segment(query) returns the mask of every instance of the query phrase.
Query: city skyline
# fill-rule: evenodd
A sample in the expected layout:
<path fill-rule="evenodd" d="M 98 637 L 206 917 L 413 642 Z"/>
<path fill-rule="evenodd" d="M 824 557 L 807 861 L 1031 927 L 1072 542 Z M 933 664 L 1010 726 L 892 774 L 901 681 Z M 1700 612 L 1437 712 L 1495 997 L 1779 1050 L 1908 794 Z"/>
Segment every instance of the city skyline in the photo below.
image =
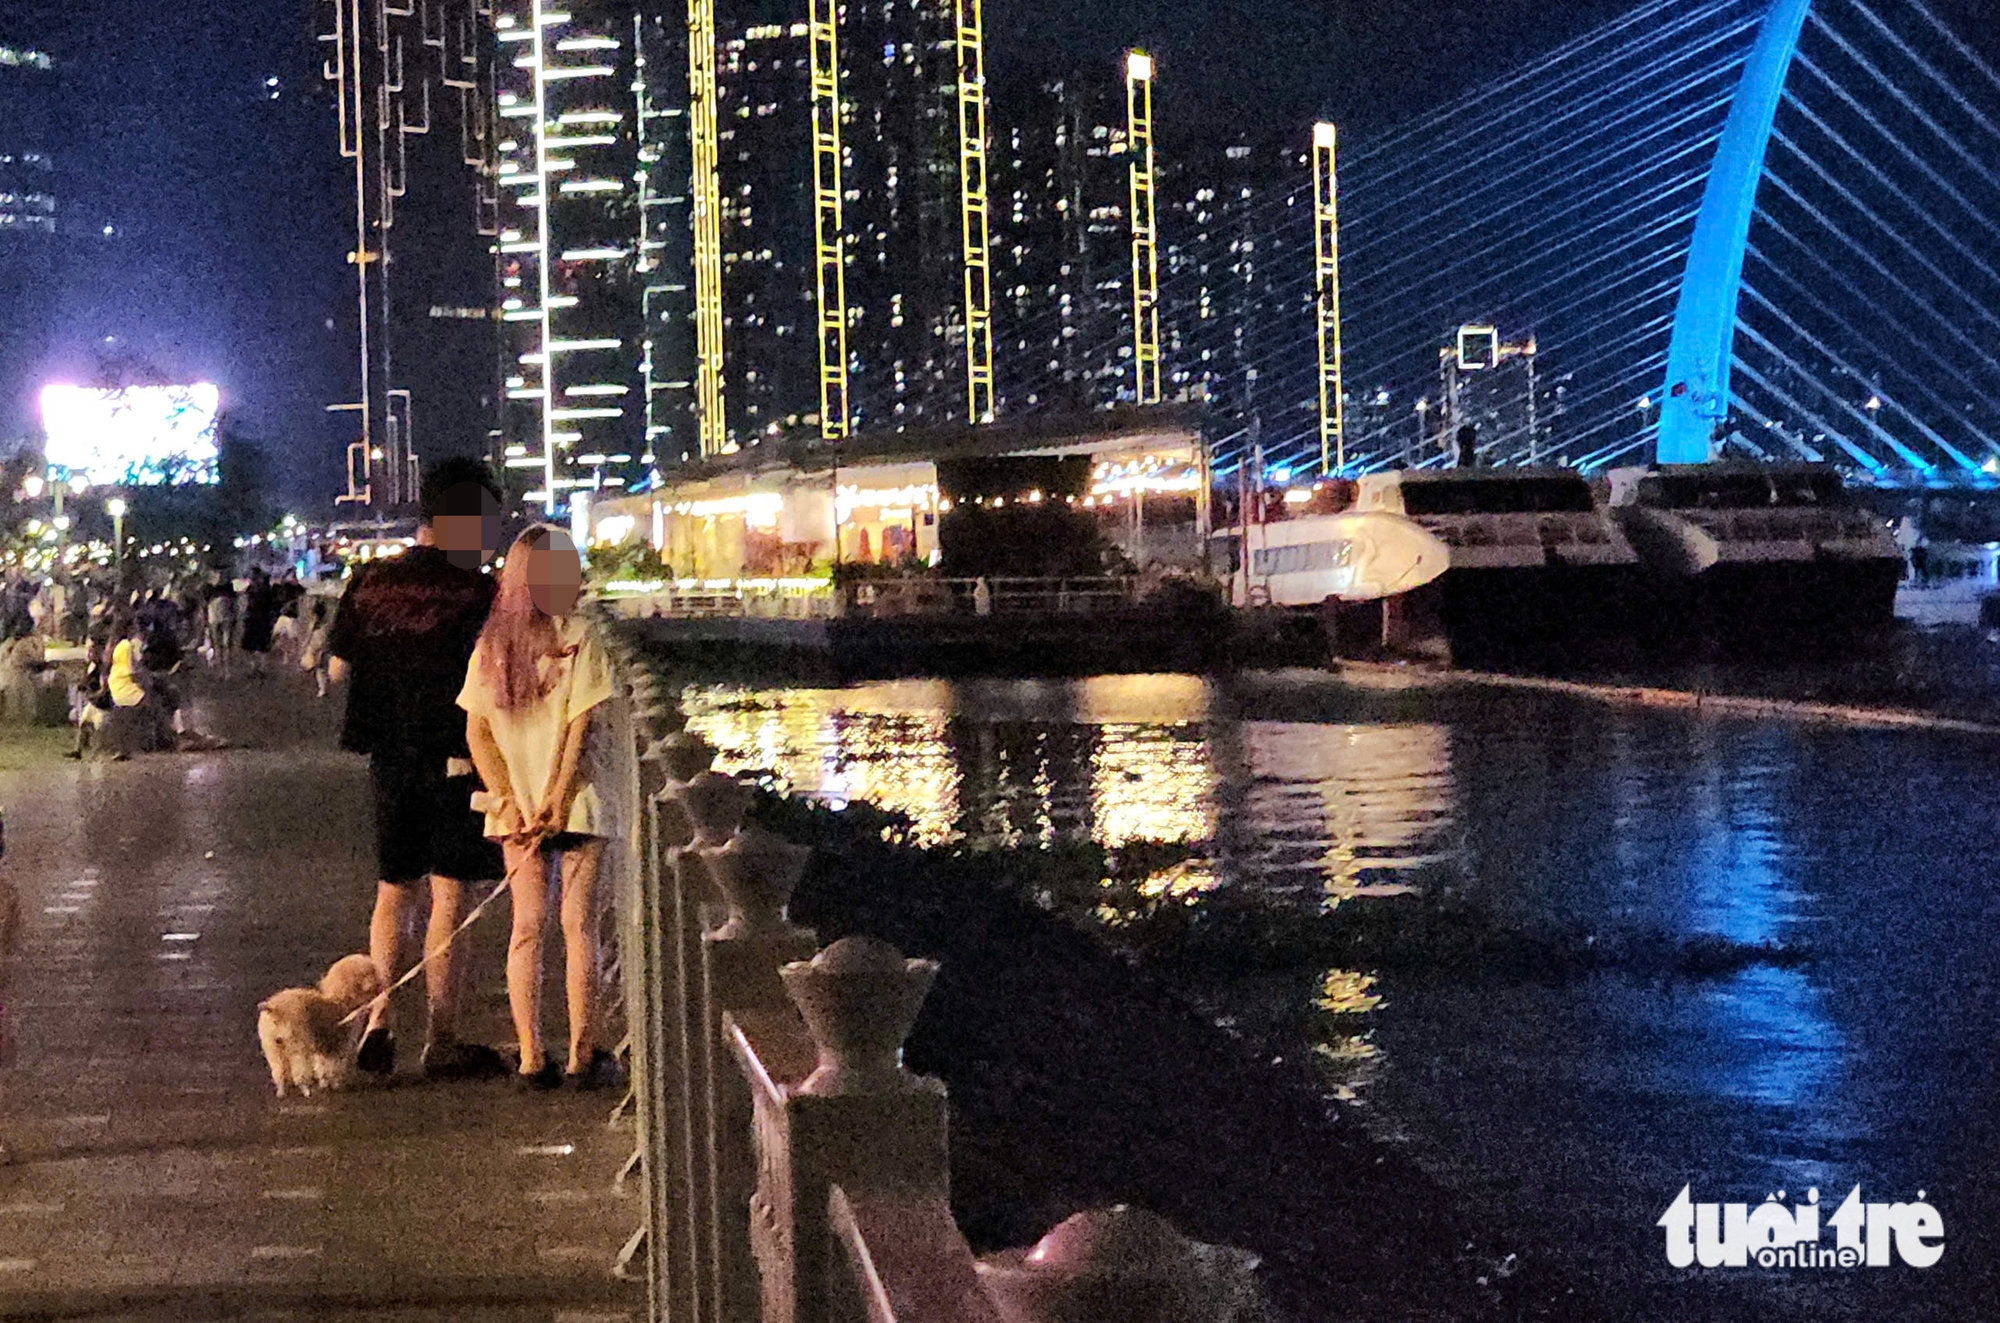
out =
<path fill-rule="evenodd" d="M 341 434 L 323 408 L 353 393 L 348 294 L 342 165 L 336 153 L 331 92 L 319 86 L 313 15 L 288 7 L 195 6 L 177 21 L 144 15 L 109 23 L 100 4 L 30 4 L 10 14 L 0 40 L 51 52 L 68 108 L 55 159 L 78 177 L 74 216 L 104 238 L 64 291 L 58 362 L 72 374 L 86 372 L 109 334 L 119 355 L 155 360 L 171 375 L 221 380 L 240 422 L 270 447 L 289 497 L 322 503 L 338 483 Z M 1266 128 L 1276 137 L 1327 110 L 1364 134 L 1489 79 L 1626 6 L 1592 3 L 1553 14 L 1523 3 L 1484 7 L 1474 23 L 1453 3 L 1402 7 L 1395 16 L 1363 6 L 1103 4 L 1086 11 L 1028 3 L 990 6 L 987 18 L 996 159 L 1019 129 L 1000 108 L 1057 78 L 1093 73 L 1114 90 L 1120 49 L 1148 44 L 1162 63 L 1161 140 L 1177 146 L 1225 124 Z M 477 445 L 489 426 L 455 402 L 443 410 L 449 450 Z M 1968 18 L 1978 6 L 1958 0 L 1940 6 L 1972 43 L 1992 49 L 1996 36 Z"/>

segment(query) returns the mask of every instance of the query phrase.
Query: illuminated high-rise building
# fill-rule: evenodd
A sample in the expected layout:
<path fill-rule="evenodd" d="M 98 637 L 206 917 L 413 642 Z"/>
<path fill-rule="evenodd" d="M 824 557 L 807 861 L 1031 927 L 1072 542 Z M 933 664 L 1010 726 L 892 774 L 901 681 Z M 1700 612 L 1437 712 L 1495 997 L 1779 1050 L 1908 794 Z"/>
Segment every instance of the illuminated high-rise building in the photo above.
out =
<path fill-rule="evenodd" d="M 640 382 L 644 407 L 640 465 L 648 471 L 700 454 L 696 397 L 697 340 L 691 183 L 693 166 L 689 94 L 688 27 L 679 11 L 649 9 L 633 18 L 635 122 L 637 138 L 634 215 L 636 243 L 634 266 L 640 309 Z"/>
<path fill-rule="evenodd" d="M 999 391 L 1004 412 L 1049 408 L 1073 412 L 1109 406 L 1131 392 L 1131 328 L 1129 194 L 1122 85 L 1108 73 L 1050 81 L 1002 100 L 995 110 L 994 217 Z"/>
<path fill-rule="evenodd" d="M 814 205 L 808 28 L 799 6 L 779 0 L 727 0 L 717 6 L 717 76 L 724 372 L 728 444 L 741 448 L 788 434 L 818 434 L 819 401 L 815 292 Z"/>
<path fill-rule="evenodd" d="M 846 220 L 849 235 L 848 306 L 857 428 L 879 430 L 938 425 L 966 420 L 964 299 L 958 141 L 956 29 L 953 0 L 867 0 L 844 7 L 843 135 L 849 193 Z"/>
<path fill-rule="evenodd" d="M 731 445 L 741 448 L 786 436 L 839 435 L 822 417 L 823 401 L 842 397 L 821 392 L 821 299 L 844 308 L 846 422 L 857 432 L 961 422 L 968 412 L 959 110 L 958 28 L 952 0 L 876 0 L 839 6 L 832 50 L 821 49 L 822 78 L 838 77 L 839 126 L 822 125 L 821 138 L 839 143 L 839 282 L 822 280 L 819 226 L 825 198 L 816 195 L 812 27 L 798 5 L 767 0 L 722 0 L 716 5 L 719 163 L 727 413 Z"/>
<path fill-rule="evenodd" d="M 1255 371 L 1250 348 L 1293 322 L 1312 299 L 1312 250 L 1289 228 L 1272 224 L 1270 210 L 1312 177 L 1304 141 L 1258 139 L 1245 136 L 1180 147 L 1162 188 L 1163 357 L 1168 399 L 1204 399 L 1221 414 L 1247 419 L 1261 414 L 1267 424 L 1277 424 L 1283 410 L 1301 407 L 1298 401 L 1273 399 Z"/>
<path fill-rule="evenodd" d="M 1538 346 L 1532 334 L 1511 342 L 1493 325 L 1466 324 L 1458 328 L 1450 344 L 1440 349 L 1439 420 L 1444 438 L 1455 442 L 1461 428 L 1471 428 L 1481 463 L 1535 463 L 1541 459 L 1545 442 L 1542 393 L 1538 370 Z"/>
<path fill-rule="evenodd" d="M 56 269 L 59 250 L 58 233 L 67 220 L 59 211 L 55 146 L 57 75 L 54 59 L 43 51 L 11 40 L 8 33 L 0 30 L 0 442 L 12 442 L 32 428 L 35 379 L 53 336 L 59 282 Z"/>
<path fill-rule="evenodd" d="M 1125 83 L 1116 67 L 1044 82 L 997 105 L 994 180 L 995 280 L 1003 410 L 1085 411 L 1136 402 L 1130 147 Z M 1162 396 L 1167 400 L 1206 400 L 1220 409 L 1248 416 L 1267 406 L 1247 351 L 1259 328 L 1273 326 L 1310 295 L 1311 251 L 1286 251 L 1287 231 L 1272 224 L 1269 209 L 1311 176 L 1303 143 L 1238 136 L 1194 140 L 1162 113 L 1155 176 Z"/>
<path fill-rule="evenodd" d="M 649 408 L 647 289 L 640 267 L 642 242 L 672 243 L 665 215 L 653 214 L 661 230 L 648 230 L 644 202 L 665 188 L 664 171 L 641 173 L 640 115 L 665 108 L 647 94 L 671 86 L 667 78 L 643 79 L 638 47 L 649 31 L 634 23 L 632 6 L 610 0 L 497 0 L 493 19 L 499 50 L 496 80 L 498 181 L 503 195 L 497 249 L 501 319 L 505 329 L 503 453 L 509 475 L 523 480 L 525 501 L 550 515 L 571 507 L 578 492 L 621 491 L 644 471 Z"/>
<path fill-rule="evenodd" d="M 415 0 L 401 8 L 383 0 L 324 0 L 321 40 L 325 75 L 336 87 L 338 153 L 352 167 L 353 223 L 346 260 L 354 279 L 358 393 L 329 409 L 351 420 L 346 493 L 337 499 L 384 514 L 403 511 L 417 499 L 419 449 L 443 453 L 485 449 L 495 419 L 490 242 L 499 222 L 492 170 L 495 135 L 490 0 Z"/>
<path fill-rule="evenodd" d="M 55 113 L 55 64 L 50 54 L 25 46 L 10 45 L 0 33 L 0 240 L 58 233 L 57 199 L 51 138 Z"/>

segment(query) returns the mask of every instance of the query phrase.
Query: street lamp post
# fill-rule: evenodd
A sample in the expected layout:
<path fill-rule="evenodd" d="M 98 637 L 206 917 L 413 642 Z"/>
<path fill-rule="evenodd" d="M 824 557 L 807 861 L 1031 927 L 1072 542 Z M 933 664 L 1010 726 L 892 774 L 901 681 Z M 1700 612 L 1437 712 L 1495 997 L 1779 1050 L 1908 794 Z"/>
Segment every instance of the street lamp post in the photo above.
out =
<path fill-rule="evenodd" d="M 114 566 L 121 574 L 124 561 L 123 520 L 129 507 L 123 497 L 111 497 L 105 504 L 106 511 L 114 519 Z"/>
<path fill-rule="evenodd" d="M 52 521 L 57 534 L 56 550 L 50 578 L 50 604 L 54 635 L 60 641 L 69 643 L 69 594 L 66 562 L 72 518 L 61 512 L 60 494 L 62 486 L 57 484 L 57 512 Z"/>

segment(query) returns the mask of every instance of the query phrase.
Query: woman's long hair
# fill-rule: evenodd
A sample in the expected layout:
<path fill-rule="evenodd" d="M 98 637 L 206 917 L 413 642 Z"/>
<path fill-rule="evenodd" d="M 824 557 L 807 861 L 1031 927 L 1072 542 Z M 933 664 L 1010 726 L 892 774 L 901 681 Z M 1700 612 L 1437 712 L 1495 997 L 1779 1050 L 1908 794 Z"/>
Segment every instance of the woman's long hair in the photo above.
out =
<path fill-rule="evenodd" d="M 496 598 L 480 636 L 478 650 L 482 679 L 494 691 L 499 708 L 505 711 L 519 711 L 532 707 L 547 695 L 547 684 L 541 673 L 540 661 L 554 651 L 558 636 L 555 620 L 534 603 L 529 584 L 530 552 L 548 549 L 555 528 L 539 524 L 524 531 L 509 550 L 499 576 Z"/>

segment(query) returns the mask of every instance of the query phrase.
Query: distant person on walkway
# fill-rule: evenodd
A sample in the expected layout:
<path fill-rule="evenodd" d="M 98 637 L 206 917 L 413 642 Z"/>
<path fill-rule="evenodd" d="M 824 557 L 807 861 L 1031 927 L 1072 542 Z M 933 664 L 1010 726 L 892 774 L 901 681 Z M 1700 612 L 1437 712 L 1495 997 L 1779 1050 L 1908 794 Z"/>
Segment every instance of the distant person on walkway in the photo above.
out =
<path fill-rule="evenodd" d="M 278 657 L 280 667 L 301 656 L 310 631 L 305 590 L 293 571 L 288 571 L 283 579 L 273 583 L 272 588 L 279 609 L 273 632 L 273 651 Z"/>
<path fill-rule="evenodd" d="M 10 640 L 28 635 L 34 631 L 34 619 L 29 605 L 34 591 L 23 581 L 10 579 L 0 594 L 0 640 Z"/>
<path fill-rule="evenodd" d="M 328 669 L 331 659 L 328 649 L 329 634 L 334 612 L 334 603 L 324 596 L 310 595 L 301 606 L 301 624 L 303 635 L 300 645 L 299 666 L 314 675 L 318 698 L 326 698 L 329 686 Z"/>
<path fill-rule="evenodd" d="M 432 465 L 421 486 L 418 544 L 404 555 L 367 564 L 354 574 L 329 632 L 330 678 L 337 684 L 352 676 L 341 746 L 370 756 L 379 877 L 369 950 L 388 985 L 405 972 L 403 933 L 419 902 L 418 885 L 427 881 L 431 911 L 424 943 L 429 1024 L 423 1063 L 427 1075 L 460 1076 L 491 1072 L 501 1065 L 493 1050 L 457 1040 L 458 994 L 451 940 L 464 912 L 464 882 L 503 877 L 500 852 L 483 836 L 481 818 L 469 807 L 478 784 L 468 757 L 465 722 L 454 703 L 493 600 L 493 582 L 480 568 L 498 545 L 499 489 L 487 468 L 477 461 L 453 459 Z M 395 1066 L 386 997 L 371 1014 L 357 1064 L 363 1071 L 387 1076 Z"/>
<path fill-rule="evenodd" d="M 179 609 L 164 593 L 152 593 L 136 612 L 137 625 L 144 642 L 144 664 L 148 670 L 163 675 L 171 673 L 181 665 L 184 659 Z"/>
<path fill-rule="evenodd" d="M 218 574 L 207 595 L 205 649 L 211 663 L 223 678 L 228 678 L 232 659 L 237 641 L 238 617 L 238 598 L 233 581 L 225 574 Z"/>
<path fill-rule="evenodd" d="M 1466 423 L 1456 431 L 1456 467 L 1465 469 L 1476 468 L 1478 464 L 1477 445 L 1478 428 L 1476 424 Z"/>
<path fill-rule="evenodd" d="M 42 674 L 47 669 L 45 641 L 40 633 L 33 633 L 0 644 L 0 713 L 7 722 L 25 725 L 34 723 L 39 713 Z"/>
<path fill-rule="evenodd" d="M 508 961 L 508 993 L 521 1053 L 518 1084 L 529 1088 L 551 1089 L 564 1079 L 583 1089 L 606 1088 L 615 1076 L 615 1064 L 595 1040 L 599 980 L 596 888 L 607 845 L 622 832 L 615 726 L 608 722 L 617 692 L 609 659 L 584 620 L 574 613 L 582 582 L 582 562 L 567 533 L 545 526 L 528 529 L 512 546 L 501 574 L 499 593 L 457 700 L 467 713 L 467 738 L 487 792 L 499 803 L 487 816 L 487 834 L 502 841 L 514 909 Z M 544 1052 L 541 1030 L 542 958 L 552 863 L 559 873 L 569 1019 L 568 1069 L 562 1074 Z"/>
<path fill-rule="evenodd" d="M 248 586 L 241 599 L 242 615 L 240 646 L 247 659 L 251 675 L 262 677 L 265 673 L 265 663 L 273 645 L 274 631 L 281 607 L 280 598 L 266 571 L 259 567 L 251 569 Z"/>

